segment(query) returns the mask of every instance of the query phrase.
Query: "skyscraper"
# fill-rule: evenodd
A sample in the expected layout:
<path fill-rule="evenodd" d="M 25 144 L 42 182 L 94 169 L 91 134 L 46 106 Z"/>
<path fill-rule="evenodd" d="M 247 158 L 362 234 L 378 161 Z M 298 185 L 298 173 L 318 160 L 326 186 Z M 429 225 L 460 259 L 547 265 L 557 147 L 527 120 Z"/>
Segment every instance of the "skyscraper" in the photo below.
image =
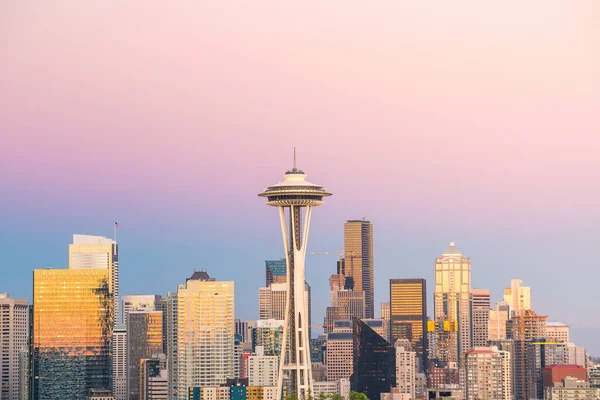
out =
<path fill-rule="evenodd" d="M 296 168 L 294 155 L 294 167 L 284 175 L 284 181 L 266 188 L 264 192 L 258 195 L 267 198 L 267 204 L 278 208 L 287 266 L 287 294 L 284 336 L 290 335 L 289 356 L 286 360 L 287 346 L 287 341 L 284 341 L 280 362 L 277 398 L 280 398 L 283 390 L 283 377 L 286 370 L 290 372 L 290 383 L 288 393 L 293 393 L 301 400 L 307 399 L 312 392 L 312 375 L 310 358 L 309 315 L 309 301 L 305 288 L 305 265 L 306 250 L 312 207 L 323 204 L 323 197 L 331 195 L 321 186 L 307 182 L 305 173 Z"/>
<path fill-rule="evenodd" d="M 287 268 L 285 259 L 279 259 L 275 260 L 265 260 L 265 274 L 266 272 L 265 286 L 268 287 L 273 283 L 283 283 L 287 282 Z"/>
<path fill-rule="evenodd" d="M 112 383 L 111 343 L 112 339 L 114 301 L 109 285 L 111 275 L 109 269 L 68 269 L 58 270 L 47 269 L 34 271 L 33 284 L 33 343 L 33 392 L 34 400 L 73 399 L 84 399 L 90 388 L 111 389 Z"/>
<path fill-rule="evenodd" d="M 436 321 L 441 320 L 458 321 L 458 344 L 459 348 L 457 353 L 461 354 L 466 351 L 471 347 L 471 308 L 470 304 L 471 290 L 471 267 L 470 258 L 464 257 L 452 242 L 449 247 L 435 262 L 434 316 Z"/>
<path fill-rule="evenodd" d="M 511 387 L 511 362 L 510 353 L 506 351 L 502 351 L 495 347 L 476 347 L 468 351 L 463 356 L 464 361 L 462 364 L 463 374 L 465 381 L 465 400 L 511 400 L 512 396 Z"/>
<path fill-rule="evenodd" d="M 532 305 L 531 292 L 530 287 L 523 286 L 523 281 L 516 279 L 511 279 L 511 288 L 506 288 L 504 294 L 504 300 L 510 307 L 511 315 L 518 315 L 521 313 L 532 309 Z"/>
<path fill-rule="evenodd" d="M 163 353 L 156 358 L 144 359 L 140 360 L 140 400 L 166 400 L 169 398 L 167 385 L 168 371 L 166 367 L 166 360 Z"/>
<path fill-rule="evenodd" d="M 20 400 L 21 392 L 24 381 L 27 377 L 20 368 L 20 357 L 22 352 L 26 352 L 28 348 L 28 303 L 26 299 L 20 299 L 10 298 L 7 293 L 0 294 L 0 399 L 5 400 Z"/>
<path fill-rule="evenodd" d="M 353 336 L 352 332 L 332 332 L 327 334 L 325 355 L 326 375 L 328 381 L 336 381 L 342 379 L 349 379 L 353 372 Z"/>
<path fill-rule="evenodd" d="M 160 295 L 137 295 L 129 295 L 123 296 L 122 304 L 123 324 L 127 326 L 127 314 L 131 311 L 162 311 L 162 299 Z"/>
<path fill-rule="evenodd" d="M 396 385 L 396 348 L 386 340 L 379 334 L 358 318 L 354 318 L 352 323 L 353 325 L 353 361 L 354 365 L 352 375 L 350 379 L 351 389 L 355 391 L 365 393 L 369 399 L 378 399 L 381 393 L 389 393 L 391 388 Z"/>
<path fill-rule="evenodd" d="M 382 302 L 381 305 L 381 318 L 387 320 L 389 323 L 390 317 L 390 302 Z"/>
<path fill-rule="evenodd" d="M 73 234 L 73 243 L 69 245 L 69 269 L 105 269 L 109 270 L 108 286 L 114 302 L 113 308 L 113 319 L 114 323 L 120 322 L 119 299 L 119 275 L 118 246 L 117 242 L 106 237 L 89 235 Z"/>
<path fill-rule="evenodd" d="M 408 339 L 417 355 L 421 369 L 425 368 L 428 347 L 427 342 L 427 316 L 426 283 L 425 279 L 390 279 L 390 339 L 393 344 L 399 339 Z"/>
<path fill-rule="evenodd" d="M 489 311 L 488 324 L 488 341 L 496 341 L 506 339 L 506 322 L 510 315 L 510 307 L 504 302 L 496 303 L 495 309 Z"/>
<path fill-rule="evenodd" d="M 128 311 L 127 334 L 127 392 L 128 400 L 140 400 L 140 364 L 141 360 L 151 358 L 158 358 L 158 354 L 162 354 L 162 311 Z"/>
<path fill-rule="evenodd" d="M 168 381 L 168 399 L 177 399 L 178 397 L 178 343 L 178 307 L 177 292 L 169 292 L 167 295 L 165 312 L 167 313 L 166 318 L 167 323 L 166 336 L 167 359 Z M 186 391 L 185 387 L 182 391 Z"/>
<path fill-rule="evenodd" d="M 396 364 L 396 387 L 399 393 L 408 395 L 411 399 L 415 397 L 416 393 L 416 375 L 417 371 L 416 360 L 416 353 L 412 349 L 412 345 L 408 339 L 400 339 L 395 342 Z"/>
<path fill-rule="evenodd" d="M 472 296 L 472 327 L 473 347 L 486 347 L 488 343 L 489 316 L 490 310 L 490 289 L 473 289 L 471 294 Z"/>
<path fill-rule="evenodd" d="M 112 361 L 113 367 L 113 395 L 116 400 L 127 400 L 127 364 L 126 360 L 127 354 L 127 330 L 125 325 L 120 324 L 114 326 L 113 335 Z"/>
<path fill-rule="evenodd" d="M 285 281 L 278 283 L 272 283 L 267 287 L 259 288 L 259 319 L 263 320 L 268 319 L 281 320 L 285 320 L 287 294 L 288 286 L 287 282 Z M 308 300 L 308 315 L 309 327 L 312 322 L 311 303 L 311 292 L 310 287 L 305 280 L 305 289 L 306 297 Z"/>
<path fill-rule="evenodd" d="M 352 278 L 353 282 L 353 290 L 365 292 L 365 318 L 374 318 L 374 265 L 373 242 L 373 225 L 370 221 L 364 220 L 348 220 L 344 225 L 344 247 L 346 256 L 345 265 L 345 275 Z"/>
<path fill-rule="evenodd" d="M 216 281 L 208 276 L 207 272 L 196 272 L 183 284 L 179 285 L 177 295 L 177 329 L 176 333 L 177 363 L 175 367 L 177 371 L 177 399 L 182 400 L 188 400 L 187 388 L 201 386 L 218 386 L 225 383 L 227 379 L 233 377 L 234 371 L 234 281 Z"/>

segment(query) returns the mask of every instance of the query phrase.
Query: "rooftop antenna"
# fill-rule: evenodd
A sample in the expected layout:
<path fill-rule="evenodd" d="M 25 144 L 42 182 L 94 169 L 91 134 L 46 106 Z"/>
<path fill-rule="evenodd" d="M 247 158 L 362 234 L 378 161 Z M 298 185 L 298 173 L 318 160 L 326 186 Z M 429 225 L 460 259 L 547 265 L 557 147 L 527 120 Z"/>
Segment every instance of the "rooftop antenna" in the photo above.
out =
<path fill-rule="evenodd" d="M 295 170 L 297 169 L 296 164 L 296 148 L 294 145 L 294 152 L 293 165 L 293 169 Z"/>

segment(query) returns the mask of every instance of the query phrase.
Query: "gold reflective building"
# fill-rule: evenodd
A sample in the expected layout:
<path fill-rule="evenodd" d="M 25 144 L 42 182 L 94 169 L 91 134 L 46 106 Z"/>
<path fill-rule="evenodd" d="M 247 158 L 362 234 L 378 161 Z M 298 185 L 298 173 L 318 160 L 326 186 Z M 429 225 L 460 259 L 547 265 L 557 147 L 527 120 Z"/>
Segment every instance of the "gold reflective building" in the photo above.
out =
<path fill-rule="evenodd" d="M 369 221 L 364 220 L 349 220 L 344 223 L 344 250 L 346 255 L 345 266 L 345 276 L 353 279 L 353 291 L 365 291 L 365 318 L 374 319 L 374 265 L 373 242 L 373 224 Z"/>
<path fill-rule="evenodd" d="M 390 279 L 390 331 L 391 343 L 395 343 L 398 339 L 408 339 L 421 362 L 421 367 L 425 367 L 427 346 L 427 313 L 426 290 L 426 283 L 425 279 Z"/>
<path fill-rule="evenodd" d="M 67 269 L 57 270 L 34 270 L 33 317 L 33 387 L 34 399 L 44 400 L 59 399 L 84 399 L 91 388 L 111 389 L 112 367 L 110 354 L 112 333 L 114 300 L 109 287 L 109 269 Z"/>
<path fill-rule="evenodd" d="M 143 359 L 156 358 L 162 353 L 162 319 L 163 315 L 161 311 L 146 311 L 129 311 L 127 323 L 127 378 L 127 387 L 128 399 L 133 400 L 138 400 L 140 397 L 140 363 Z"/>

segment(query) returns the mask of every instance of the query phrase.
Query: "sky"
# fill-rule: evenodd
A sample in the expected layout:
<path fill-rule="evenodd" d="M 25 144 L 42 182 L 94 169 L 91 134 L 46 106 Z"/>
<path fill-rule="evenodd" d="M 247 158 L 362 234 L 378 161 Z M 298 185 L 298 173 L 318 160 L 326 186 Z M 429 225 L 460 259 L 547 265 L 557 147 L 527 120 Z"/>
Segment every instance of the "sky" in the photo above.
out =
<path fill-rule="evenodd" d="M 369 4 L 357 1 L 300 2 L 208 1 L 80 2 L 76 1 L 28 2 L 5 0 L 0 5 L 0 293 L 31 299 L 33 268 L 66 268 L 72 233 L 112 236 L 113 221 L 119 221 L 121 294 L 156 293 L 165 295 L 200 268 L 220 280 L 235 280 L 237 318 L 258 318 L 258 288 L 264 284 L 264 260 L 283 256 L 277 212 L 256 195 L 267 186 L 282 180 L 284 172 L 291 167 L 293 146 L 297 146 L 298 162 L 310 181 L 324 185 L 334 195 L 313 212 L 308 251 L 339 251 L 343 246 L 343 221 L 365 217 L 374 223 L 375 287 L 376 313 L 389 296 L 389 278 L 425 277 L 432 297 L 434 260 L 453 242 L 472 262 L 472 286 L 491 289 L 494 302 L 514 278 L 531 287 L 535 311 L 570 325 L 572 340 L 600 356 L 600 307 L 596 298 L 599 278 L 600 205 L 600 3 L 596 1 L 419 2 L 388 0 Z M 306 275 L 313 292 L 313 323 L 321 323 L 328 300 L 328 276 L 335 271 L 336 256 L 308 255 Z"/>

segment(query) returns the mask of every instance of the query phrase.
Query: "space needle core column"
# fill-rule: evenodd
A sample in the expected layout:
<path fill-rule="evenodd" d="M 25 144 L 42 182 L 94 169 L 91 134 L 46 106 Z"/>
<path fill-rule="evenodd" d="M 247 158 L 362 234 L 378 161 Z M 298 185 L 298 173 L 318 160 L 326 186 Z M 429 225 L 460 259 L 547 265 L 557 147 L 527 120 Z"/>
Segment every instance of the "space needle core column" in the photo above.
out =
<path fill-rule="evenodd" d="M 294 149 L 294 167 L 285 173 L 284 181 L 268 187 L 259 196 L 267 198 L 267 205 L 278 207 L 287 266 L 287 293 L 283 340 L 282 340 L 279 370 L 277 400 L 282 397 L 284 371 L 289 371 L 290 383 L 287 394 L 295 394 L 299 400 L 307 400 L 310 395 L 314 397 L 312 385 L 312 374 L 310 358 L 310 347 L 308 311 L 308 299 L 305 289 L 305 266 L 306 246 L 308 237 L 312 207 L 322 205 L 324 197 L 332 195 L 321 186 L 306 181 L 306 176 L 303 171 L 296 168 L 295 153 Z M 289 336 L 289 349 L 287 339 Z"/>

